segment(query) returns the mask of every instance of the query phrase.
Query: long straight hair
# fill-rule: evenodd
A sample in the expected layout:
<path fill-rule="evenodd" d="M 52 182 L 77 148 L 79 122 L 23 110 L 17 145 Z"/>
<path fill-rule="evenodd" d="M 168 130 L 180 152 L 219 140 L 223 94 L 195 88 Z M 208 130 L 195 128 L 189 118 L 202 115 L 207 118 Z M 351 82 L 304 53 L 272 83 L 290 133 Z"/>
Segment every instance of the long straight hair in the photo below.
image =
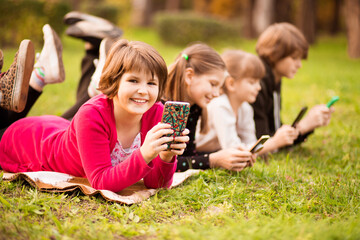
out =
<path fill-rule="evenodd" d="M 200 75 L 209 73 L 215 70 L 221 70 L 225 71 L 226 67 L 220 55 L 212 48 L 205 44 L 201 43 L 197 43 L 192 45 L 191 45 L 182 51 L 176 58 L 174 63 L 169 66 L 169 70 L 168 79 L 165 86 L 164 95 L 164 100 L 185 101 L 186 92 L 185 72 L 187 68 L 193 69 L 195 75 Z M 206 109 L 202 109 L 201 124 L 201 132 L 204 133 L 207 131 L 207 113 Z"/>

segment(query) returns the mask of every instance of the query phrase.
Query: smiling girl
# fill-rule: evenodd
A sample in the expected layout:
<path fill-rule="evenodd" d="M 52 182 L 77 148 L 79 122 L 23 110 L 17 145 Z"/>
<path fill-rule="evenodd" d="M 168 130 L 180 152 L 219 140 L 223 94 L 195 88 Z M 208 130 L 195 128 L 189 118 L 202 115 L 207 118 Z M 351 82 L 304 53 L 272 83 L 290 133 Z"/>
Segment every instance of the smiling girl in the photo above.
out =
<path fill-rule="evenodd" d="M 143 178 L 146 186 L 151 188 L 170 187 L 176 167 L 176 155 L 182 154 L 186 146 L 188 130 L 183 131 L 183 136 L 176 137 L 177 144 L 170 146 L 175 150 L 167 151 L 167 143 L 174 138 L 164 136 L 173 132 L 170 125 L 160 123 L 163 109 L 163 105 L 158 102 L 163 91 L 167 76 L 167 70 L 165 62 L 158 52 L 149 45 L 141 42 L 121 40 L 113 45 L 106 60 L 100 82 L 99 89 L 103 93 L 91 99 L 81 107 L 71 122 L 56 116 L 29 117 L 16 122 L 7 129 L 0 142 L 0 165 L 5 171 L 14 172 L 39 171 L 53 171 L 67 173 L 75 176 L 88 178 L 92 187 L 117 192 L 137 182 Z"/>
<path fill-rule="evenodd" d="M 177 171 L 184 171 L 190 168 L 201 169 L 207 169 L 211 167 L 220 167 L 236 171 L 240 171 L 248 165 L 248 163 L 253 161 L 252 156 L 249 152 L 234 148 L 223 150 L 209 154 L 203 154 L 196 152 L 196 146 L 195 135 L 197 122 L 200 118 L 201 132 L 207 133 L 207 113 L 206 108 L 212 99 L 219 96 L 221 86 L 223 85 L 227 73 L 225 65 L 219 54 L 215 50 L 204 44 L 198 43 L 190 46 L 183 50 L 178 56 L 173 64 L 169 66 L 169 77 L 165 87 L 164 100 L 185 101 L 190 103 L 190 113 L 186 128 L 190 130 L 190 140 L 183 155 L 178 157 L 178 162 Z"/>
<path fill-rule="evenodd" d="M 221 55 L 225 63 L 230 76 L 227 77 L 223 86 L 223 94 L 217 98 L 213 99 L 207 107 L 208 113 L 208 117 L 209 131 L 205 134 L 197 133 L 197 150 L 203 152 L 215 152 L 219 150 L 234 147 L 240 147 L 244 149 L 248 149 L 256 142 L 255 125 L 253 118 L 253 110 L 249 103 L 254 103 L 261 88 L 260 83 L 261 78 L 265 76 L 265 69 L 260 59 L 255 55 L 239 50 L 228 50 Z"/>

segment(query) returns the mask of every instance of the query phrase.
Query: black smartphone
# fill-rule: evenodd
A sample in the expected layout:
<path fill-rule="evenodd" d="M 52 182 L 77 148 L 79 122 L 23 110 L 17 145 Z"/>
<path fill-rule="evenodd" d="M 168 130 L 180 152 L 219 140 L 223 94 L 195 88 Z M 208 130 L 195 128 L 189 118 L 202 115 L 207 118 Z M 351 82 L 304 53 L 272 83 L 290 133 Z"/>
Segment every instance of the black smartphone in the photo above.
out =
<path fill-rule="evenodd" d="M 262 135 L 257 141 L 250 149 L 249 151 L 252 153 L 256 153 L 260 151 L 264 146 L 262 145 L 271 137 L 268 135 Z"/>
<path fill-rule="evenodd" d="M 161 122 L 170 124 L 173 127 L 171 127 L 174 131 L 174 135 L 170 134 L 166 136 L 180 136 L 183 131 L 185 130 L 190 110 L 190 105 L 188 102 L 168 101 L 165 104 Z M 168 149 L 172 143 L 176 143 L 173 141 L 168 143 Z"/>
<path fill-rule="evenodd" d="M 291 126 L 295 128 L 299 121 L 302 119 L 308 108 L 307 106 L 306 106 L 302 108 L 295 119 Z"/>

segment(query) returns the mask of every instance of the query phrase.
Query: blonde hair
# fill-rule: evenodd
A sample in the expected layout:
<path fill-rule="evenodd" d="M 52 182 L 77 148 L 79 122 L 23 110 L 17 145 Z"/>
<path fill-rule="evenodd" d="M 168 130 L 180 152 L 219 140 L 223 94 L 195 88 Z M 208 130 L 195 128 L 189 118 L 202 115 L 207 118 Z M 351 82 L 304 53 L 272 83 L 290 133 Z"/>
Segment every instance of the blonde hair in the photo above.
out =
<path fill-rule="evenodd" d="M 230 76 L 235 80 L 240 80 L 244 78 L 248 78 L 248 77 L 260 79 L 265 76 L 265 68 L 260 58 L 253 54 L 240 50 L 226 50 L 221 56 L 225 63 Z M 224 84 L 223 88 L 226 92 L 226 88 Z"/>
<path fill-rule="evenodd" d="M 301 59 L 306 59 L 307 57 L 309 45 L 307 41 L 301 31 L 291 24 L 287 23 L 276 23 L 269 26 L 260 36 L 257 42 L 256 47 L 256 51 L 258 55 L 268 63 L 272 68 L 275 64 L 275 63 L 284 58 L 290 56 L 294 54 L 300 54 Z"/>
<path fill-rule="evenodd" d="M 176 58 L 174 63 L 169 66 L 169 71 L 168 80 L 165 87 L 164 96 L 165 100 L 181 101 L 185 100 L 186 83 L 185 82 L 185 70 L 188 68 L 192 68 L 195 75 L 199 75 L 206 74 L 212 71 L 217 70 L 226 70 L 225 64 L 218 53 L 212 48 L 205 44 L 201 43 L 197 43 L 192 45 L 191 45 L 182 51 Z M 207 131 L 207 113 L 206 108 L 202 109 L 201 124 L 201 132 L 204 133 Z"/>
<path fill-rule="evenodd" d="M 157 76 L 159 80 L 159 94 L 157 100 L 158 102 L 160 100 L 162 95 L 167 78 L 167 67 L 165 61 L 157 51 L 151 46 L 145 43 L 138 41 L 130 41 L 122 39 L 113 44 L 107 57 L 100 80 L 99 87 L 98 89 L 110 99 L 114 98 L 117 94 L 121 77 L 124 73 L 132 71 L 140 72 L 144 70 L 151 72 L 152 77 Z"/>

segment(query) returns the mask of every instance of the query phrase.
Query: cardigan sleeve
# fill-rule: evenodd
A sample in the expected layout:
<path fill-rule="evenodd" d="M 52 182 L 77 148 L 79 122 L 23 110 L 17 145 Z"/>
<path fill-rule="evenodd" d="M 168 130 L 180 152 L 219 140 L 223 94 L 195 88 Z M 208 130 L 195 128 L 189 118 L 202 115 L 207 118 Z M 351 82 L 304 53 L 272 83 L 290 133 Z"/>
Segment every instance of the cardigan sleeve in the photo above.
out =
<path fill-rule="evenodd" d="M 144 183 L 146 187 L 151 188 L 168 188 L 171 186 L 173 179 L 173 175 L 176 171 L 177 161 L 175 156 L 172 161 L 168 163 L 161 160 L 159 156 L 158 156 L 150 162 L 149 165 L 152 169 L 144 178 Z"/>
<path fill-rule="evenodd" d="M 137 182 L 148 174 L 153 169 L 144 160 L 139 149 L 133 152 L 126 160 L 115 166 L 112 167 L 110 153 L 111 155 L 110 141 L 112 132 L 111 131 L 111 124 L 106 120 L 106 116 L 102 115 L 99 110 L 91 106 L 83 106 L 74 119 L 74 125 L 78 150 L 85 173 L 92 187 L 99 189 L 105 189 L 117 192 Z"/>

